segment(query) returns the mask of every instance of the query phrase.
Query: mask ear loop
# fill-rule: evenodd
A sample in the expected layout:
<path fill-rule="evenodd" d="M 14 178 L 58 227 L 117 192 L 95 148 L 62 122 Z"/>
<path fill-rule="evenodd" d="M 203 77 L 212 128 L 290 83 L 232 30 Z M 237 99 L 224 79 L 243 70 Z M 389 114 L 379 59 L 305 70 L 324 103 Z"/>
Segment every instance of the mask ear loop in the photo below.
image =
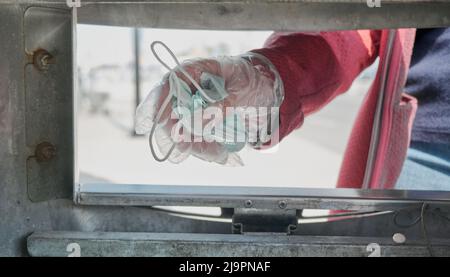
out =
<path fill-rule="evenodd" d="M 192 83 L 199 93 L 203 96 L 205 100 L 213 104 L 215 101 L 207 95 L 197 82 L 182 68 L 178 60 L 174 54 L 167 45 L 160 41 L 154 41 L 151 45 L 151 50 L 156 59 L 167 69 L 169 70 L 170 74 L 176 74 L 174 69 L 178 69 Z M 166 161 L 170 156 L 174 150 L 176 145 L 177 144 L 173 143 L 167 154 L 161 158 L 157 155 L 153 143 L 153 139 L 156 129 L 158 123 L 161 117 L 163 112 L 167 107 L 173 95 L 169 88 L 169 93 L 160 108 L 157 114 L 149 136 L 149 144 L 151 151 L 152 155 L 156 161 L 161 162 Z M 159 44 L 164 47 L 171 56 L 176 63 L 176 67 L 173 69 L 168 66 L 165 62 L 161 60 L 160 56 L 156 53 L 155 46 Z M 175 82 L 177 89 L 176 91 L 179 92 L 179 84 Z M 177 96 L 177 101 L 179 101 L 178 94 Z"/>

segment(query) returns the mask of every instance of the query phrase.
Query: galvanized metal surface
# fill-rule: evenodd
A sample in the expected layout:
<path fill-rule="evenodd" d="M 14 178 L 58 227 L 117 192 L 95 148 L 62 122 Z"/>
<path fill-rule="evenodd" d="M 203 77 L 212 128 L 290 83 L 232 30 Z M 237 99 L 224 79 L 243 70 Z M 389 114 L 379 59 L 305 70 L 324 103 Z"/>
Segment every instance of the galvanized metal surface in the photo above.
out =
<path fill-rule="evenodd" d="M 377 251 L 376 256 L 429 256 L 429 251 L 424 244 L 413 241 L 408 241 L 403 244 L 397 244 L 391 238 L 347 237 L 293 236 L 277 235 L 248 235 L 180 234 L 143 233 L 63 232 L 42 232 L 29 235 L 27 246 L 30 256 L 67 256 L 72 253 L 74 245 L 79 251 L 81 257 L 96 256 L 226 256 L 230 257 L 243 256 L 267 257 L 274 256 L 286 257 L 291 256 L 297 257 L 306 256 L 336 256 L 341 257 L 374 255 L 373 250 Z M 450 241 L 446 240 L 434 241 L 433 254 L 439 256 L 450 256 Z"/>
<path fill-rule="evenodd" d="M 74 205 L 72 200 L 50 200 L 39 202 L 32 202 L 29 196 L 27 169 L 27 159 L 36 152 L 34 147 L 29 147 L 29 135 L 34 138 L 40 135 L 45 136 L 45 132 L 52 134 L 57 141 L 62 141 L 66 138 L 63 126 L 61 131 L 48 129 L 54 123 L 44 122 L 35 122 L 44 129 L 34 134 L 35 127 L 26 122 L 33 119 L 27 116 L 26 92 L 25 81 L 26 70 L 32 70 L 26 65 L 29 61 L 29 56 L 25 53 L 24 16 L 27 6 L 3 5 L 0 9 L 0 85 L 0 219 L 0 256 L 21 256 L 28 255 L 26 248 L 26 237 L 34 231 L 43 230 L 106 231 L 163 232 L 230 233 L 230 224 L 215 222 L 198 221 L 184 218 L 173 217 L 167 214 L 150 210 L 146 208 L 126 207 L 78 207 Z M 59 106 L 52 109 L 41 109 L 37 104 L 35 114 L 43 121 L 50 120 L 54 116 L 59 116 L 66 121 L 67 126 L 71 126 L 71 107 L 68 113 L 62 113 Z M 64 166 L 70 165 L 71 155 L 61 157 L 60 163 Z M 65 51 L 70 51 L 70 43 L 66 41 L 68 49 L 60 49 L 53 51 L 56 57 Z M 49 175 L 38 177 L 51 179 L 57 176 L 57 172 L 51 171 Z M 61 19 L 61 10 L 55 10 L 54 17 Z M 57 184 L 63 187 L 67 186 L 72 187 L 72 182 Z M 45 26 L 45 22 L 36 22 L 37 28 Z M 53 22 L 59 19 L 50 19 L 48 13 L 45 18 Z M 36 163 L 37 167 L 46 166 L 46 163 Z M 42 197 L 54 198 L 55 195 L 48 194 Z M 45 169 L 36 169 L 45 175 Z M 41 190 L 47 190 L 43 181 Z M 58 94 L 58 99 L 62 100 L 63 95 Z M 65 28 L 63 23 L 59 28 Z M 51 30 L 56 31 L 54 25 Z M 67 146 L 71 146 L 70 139 Z M 51 32 L 47 36 L 52 37 Z M 58 41 L 54 45 L 60 45 Z"/>
<path fill-rule="evenodd" d="M 244 1 L 240 3 L 230 2 L 205 3 L 205 2 L 194 4 L 190 3 L 178 4 L 154 4 L 156 1 L 149 1 L 154 3 L 128 4 L 86 4 L 79 9 L 79 23 L 108 25 L 187 29 L 250 30 L 312 31 L 323 30 L 364 29 L 398 28 L 413 27 L 437 27 L 450 26 L 450 3 L 446 1 L 383 1 L 380 8 L 369 8 L 366 1 L 322 1 L 281 1 L 269 3 L 265 1 Z"/>
<path fill-rule="evenodd" d="M 262 0 L 244 1 L 234 0 L 222 1 L 192 0 L 188 1 L 154 0 L 79 0 L 79 23 L 139 27 L 193 29 L 213 29 L 228 30 L 232 29 L 247 30 L 281 30 L 285 31 L 326 30 L 421 27 L 421 28 L 450 26 L 450 4 L 448 0 L 313 0 L 268 1 Z M 2 4 L 33 3 L 42 3 L 63 6 L 67 6 L 67 0 L 0 0 Z"/>
<path fill-rule="evenodd" d="M 30 7 L 24 11 L 24 35 L 25 48 L 21 52 L 34 56 L 34 64 L 28 63 L 25 68 L 26 137 L 28 147 L 35 150 L 27 160 L 27 171 L 28 195 L 32 201 L 41 201 L 59 198 L 70 198 L 73 191 L 73 153 L 74 149 L 73 132 L 73 104 L 72 37 L 71 33 L 72 29 L 71 11 L 67 9 L 38 7 Z M 42 144 L 48 144 L 46 152 L 52 148 L 52 154 L 46 160 L 42 159 Z"/>
<path fill-rule="evenodd" d="M 63 199 L 38 202 L 30 201 L 27 171 L 27 159 L 35 154 L 34 139 L 49 134 L 58 141 L 63 141 L 66 136 L 66 132 L 55 132 L 47 127 L 54 123 L 44 122 L 61 115 L 68 120 L 72 113 L 62 114 L 60 108 L 50 109 L 43 109 L 38 105 L 34 106 L 27 103 L 30 91 L 25 83 L 34 65 L 27 66 L 30 60 L 24 48 L 27 39 L 25 25 L 32 29 L 47 26 L 58 34 L 53 25 L 47 25 L 42 21 L 61 22 L 61 28 L 65 28 L 65 20 L 61 20 L 61 11 L 57 10 L 53 13 L 46 9 L 45 16 L 33 26 L 26 24 L 24 17 L 28 5 L 20 5 L 16 3 L 9 5 L 1 5 L 0 10 L 0 107 L 0 211 L 0 256 L 21 256 L 28 255 L 26 237 L 33 232 L 67 230 L 83 232 L 149 232 L 170 233 L 205 233 L 230 234 L 232 224 L 176 217 L 143 207 L 103 206 L 77 206 L 70 200 Z M 294 232 L 296 235 L 353 236 L 347 240 L 340 240 L 346 252 L 353 251 L 359 255 L 362 248 L 357 243 L 360 236 L 372 236 L 389 240 L 393 233 L 401 232 L 406 235 L 407 241 L 421 239 L 421 232 L 418 224 L 407 227 L 400 227 L 394 224 L 392 215 L 384 215 L 371 218 L 363 218 L 345 221 L 303 225 Z M 172 236 L 166 234 L 158 236 L 167 238 L 160 242 L 165 246 L 156 248 L 160 252 L 140 252 L 144 254 L 152 253 L 160 255 L 183 254 L 202 255 L 213 249 L 198 242 L 190 242 L 191 234 L 187 234 L 185 239 L 191 248 L 180 248 L 179 234 Z M 430 237 L 439 238 L 448 238 L 449 221 L 439 214 L 433 213 L 426 218 Z M 57 56 L 69 51 L 70 46 L 68 41 L 58 42 L 53 45 L 61 45 L 68 48 L 47 51 L 55 56 L 55 63 L 49 65 L 48 72 L 34 73 L 36 78 L 42 78 L 37 74 L 45 74 L 49 78 L 56 75 L 50 74 L 52 66 L 57 65 L 60 60 Z M 354 198 L 368 196 L 363 190 L 360 194 L 353 194 L 346 207 L 365 208 L 374 199 L 358 200 Z M 92 256 L 107 253 L 108 246 L 102 241 L 97 244 L 89 244 L 87 239 L 83 241 L 88 247 L 98 245 L 98 248 L 90 248 Z M 314 255 L 322 252 L 320 245 L 305 248 L 294 248 L 290 254 L 295 255 L 300 251 L 306 255 Z M 333 206 L 333 199 L 327 200 L 307 198 L 309 206 Z M 397 196 L 413 200 L 414 205 L 417 209 L 416 192 L 399 192 L 392 194 L 393 199 Z M 253 241 L 249 248 L 259 252 L 253 252 L 249 254 L 266 253 L 268 241 L 255 245 Z M 113 241 L 109 248 L 119 250 L 131 247 L 128 242 Z M 427 255 L 422 244 L 415 248 L 404 249 L 403 254 L 413 253 Z M 26 114 L 31 107 L 39 120 L 35 123 L 43 127 L 40 131 L 29 123 L 35 119 Z M 415 221 L 417 217 L 417 213 L 407 213 L 403 217 L 405 222 Z M 52 250 L 42 239 L 42 249 L 35 244 L 34 252 Z M 439 193 L 430 193 L 434 199 L 447 198 L 447 193 L 437 197 Z M 139 234 L 131 233 L 124 237 L 140 239 Z M 60 239 L 56 233 L 52 233 L 46 239 Z M 213 239 L 225 242 L 227 237 L 217 236 Z M 53 39 L 66 39 L 66 35 L 53 36 Z M 52 195 L 42 195 L 38 197 L 54 198 L 58 193 Z M 63 164 L 73 158 L 69 155 L 62 160 Z M 278 199 L 270 204 L 280 208 Z M 188 197 L 181 202 L 187 204 L 192 199 Z M 231 249 L 231 245 L 224 243 L 224 249 Z M 55 143 L 58 156 L 61 146 Z M 58 247 L 52 255 L 62 253 Z M 48 7 L 45 1 L 40 1 L 42 7 Z M 63 99 L 59 99 L 67 94 L 58 94 L 57 101 Z M 45 174 L 45 169 L 40 168 L 36 170 Z M 288 200 L 286 208 L 290 207 L 289 198 L 282 196 Z M 44 163 L 36 163 L 36 167 L 41 167 Z M 54 172 L 45 178 L 52 179 Z M 56 90 L 60 91 L 61 86 L 55 85 Z M 36 190 L 30 195 L 39 195 Z M 374 192 L 375 203 L 378 192 Z M 158 245 L 157 241 L 152 241 L 152 245 Z M 144 239 L 141 245 L 148 243 Z M 68 127 L 72 123 L 67 121 Z M 52 80 L 50 84 L 58 81 Z M 37 1 L 31 1 L 36 5 Z"/>

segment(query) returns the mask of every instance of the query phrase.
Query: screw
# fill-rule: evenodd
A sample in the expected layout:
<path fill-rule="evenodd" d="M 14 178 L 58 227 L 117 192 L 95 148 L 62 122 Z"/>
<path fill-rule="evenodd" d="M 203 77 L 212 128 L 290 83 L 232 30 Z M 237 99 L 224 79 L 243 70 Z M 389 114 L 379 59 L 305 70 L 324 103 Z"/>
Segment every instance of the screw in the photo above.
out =
<path fill-rule="evenodd" d="M 283 200 L 281 201 L 280 201 L 278 206 L 279 206 L 280 209 L 285 209 L 287 206 L 287 202 Z"/>
<path fill-rule="evenodd" d="M 44 71 L 48 70 L 50 65 L 53 61 L 53 56 L 47 51 L 43 49 L 37 49 L 33 54 L 33 63 L 36 67 L 38 69 L 42 71 Z"/>
<path fill-rule="evenodd" d="M 245 207 L 249 208 L 253 206 L 253 204 L 251 200 L 246 200 L 244 204 L 245 206 Z"/>
<path fill-rule="evenodd" d="M 56 147 L 52 144 L 48 142 L 40 142 L 36 147 L 35 152 L 35 156 L 38 162 L 43 162 L 48 161 L 54 158 L 55 155 L 56 157 Z"/>

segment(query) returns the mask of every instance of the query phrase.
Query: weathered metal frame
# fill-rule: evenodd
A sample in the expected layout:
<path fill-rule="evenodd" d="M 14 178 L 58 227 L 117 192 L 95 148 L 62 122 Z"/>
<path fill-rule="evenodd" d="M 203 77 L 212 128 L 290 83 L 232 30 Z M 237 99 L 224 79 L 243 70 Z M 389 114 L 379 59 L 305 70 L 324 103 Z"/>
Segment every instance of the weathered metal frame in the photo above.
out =
<path fill-rule="evenodd" d="M 204 1 L 185 1 L 189 3 L 178 2 L 176 6 L 165 1 L 136 1 L 132 5 L 95 4 L 96 1 L 81 7 L 79 21 L 83 23 L 113 25 L 164 28 L 199 29 L 211 29 L 224 30 L 228 29 L 243 30 L 250 29 L 296 31 L 307 31 L 361 29 L 403 28 L 412 26 L 431 27 L 437 27 L 448 26 L 450 22 L 450 7 L 448 1 L 400 1 L 382 0 L 380 8 L 368 8 L 366 0 L 360 0 L 350 1 L 346 0 L 336 1 L 310 0 L 298 1 L 261 1 L 215 1 L 211 3 Z M 124 16 L 130 13 L 134 16 Z"/>
<path fill-rule="evenodd" d="M 424 191 L 390 190 L 326 189 L 263 187 L 191 186 L 153 185 L 111 184 L 99 184 L 89 183 L 76 185 L 75 203 L 83 205 L 95 205 L 146 206 L 202 206 L 232 208 L 245 208 L 280 209 L 280 201 L 284 201 L 287 209 L 334 209 L 368 211 L 394 210 L 421 206 L 424 202 L 445 205 L 449 205 L 450 191 Z M 248 206 L 248 201 L 253 204 Z"/>
<path fill-rule="evenodd" d="M 381 0 L 381 6 L 370 8 L 366 0 L 218 0 L 213 1 L 203 0 L 36 0 L 0 0 L 0 4 L 17 5 L 21 3 L 25 5 L 40 5 L 67 6 L 68 1 L 79 3 L 78 22 L 86 24 L 93 24 L 137 27 L 224 30 L 264 30 L 307 31 L 358 29 L 377 29 L 418 27 L 425 28 L 450 26 L 450 2 L 446 0 Z"/>
<path fill-rule="evenodd" d="M 38 232 L 28 237 L 28 250 L 32 256 L 68 256 L 67 246 L 71 244 L 79 247 L 79 254 L 84 257 L 97 256 L 107 257 L 112 256 L 161 256 L 170 257 L 203 256 L 214 257 L 220 256 L 233 257 L 251 256 L 262 257 L 298 257 L 331 256 L 348 257 L 373 255 L 377 257 L 382 256 L 430 256 L 429 249 L 420 241 L 410 241 L 406 244 L 397 244 L 390 238 L 368 237 L 316 236 L 251 235 L 188 234 L 184 233 L 171 234 L 165 233 L 113 233 L 91 232 Z M 439 256 L 450 256 L 450 240 L 435 240 L 433 248 L 433 254 Z M 374 253 L 375 247 L 379 252 Z"/>
<path fill-rule="evenodd" d="M 412 20 L 417 26 L 417 17 L 422 17 L 422 12 L 432 10 L 441 12 L 446 11 L 450 12 L 450 2 L 446 1 L 384 1 L 385 8 L 368 8 L 365 1 L 294 1 L 290 2 L 270 1 L 219 1 L 212 3 L 201 1 L 137 1 L 112 3 L 99 0 L 85 2 L 79 10 L 79 22 L 113 25 L 177 28 L 189 29 L 193 28 L 206 29 L 246 29 L 259 30 L 271 28 L 280 28 L 284 30 L 295 30 L 346 29 L 384 27 L 410 27 L 410 23 L 403 20 L 409 16 L 406 10 L 411 9 L 418 13 Z M 217 187 L 136 185 L 116 184 L 75 184 L 74 198 L 75 204 L 88 205 L 184 206 L 213 206 L 225 208 L 246 208 L 245 201 L 254 203 L 252 207 L 265 209 L 278 208 L 279 201 L 287 201 L 291 209 L 303 209 L 307 208 L 318 209 L 374 210 L 389 210 L 421 205 L 424 201 L 450 205 L 450 193 L 446 192 L 375 190 L 341 189 L 325 189 L 283 188 Z M 274 17 L 282 15 L 276 10 L 281 8 L 301 15 L 297 16 L 283 14 L 283 18 L 279 20 L 259 22 L 252 12 L 266 10 L 268 4 L 271 8 L 269 13 L 273 12 Z M 450 16 L 431 17 L 425 12 L 427 16 L 419 23 L 424 27 L 450 25 Z M 211 14 L 214 21 L 205 23 L 195 20 L 203 13 Z M 341 9 L 355 12 L 357 16 L 342 17 Z M 320 24 L 310 17 L 315 14 L 322 14 Z M 322 21 L 323 17 L 334 20 L 334 24 Z M 361 20 L 361 16 L 368 16 L 366 26 Z M 393 21 L 385 20 L 387 15 Z M 133 17 L 126 16 L 122 14 L 132 14 Z M 340 20 L 336 20 L 333 16 L 338 16 Z M 239 24 L 235 24 L 236 16 Z M 406 2 L 409 9 L 405 9 Z M 158 20 L 145 20 L 154 18 Z M 226 21 L 220 22 L 224 17 Z M 147 12 L 149 16 L 144 16 Z M 172 5 L 176 2 L 177 6 Z"/>
<path fill-rule="evenodd" d="M 28 6 L 53 7 L 62 8 L 61 4 L 66 4 L 66 0 L 44 1 L 10 1 L 0 0 L 0 33 L 3 39 L 0 44 L 0 72 L 5 73 L 0 75 L 0 110 L 2 117 L 0 121 L 0 141 L 2 145 L 0 149 L 0 209 L 5 216 L 0 217 L 0 256 L 39 255 L 67 255 L 65 242 L 76 242 L 80 240 L 84 253 L 95 255 L 107 255 L 101 250 L 108 246 L 115 251 L 109 255 L 176 255 L 172 252 L 182 240 L 188 241 L 182 254 L 190 256 L 206 255 L 213 252 L 218 255 L 271 255 L 271 249 L 257 244 L 261 242 L 274 247 L 277 237 L 272 242 L 259 236 L 251 238 L 246 235 L 227 236 L 231 231 L 231 223 L 177 217 L 146 207 L 140 207 L 135 193 L 120 191 L 114 194 L 97 191 L 88 184 L 73 186 L 80 193 L 79 204 L 74 203 L 71 199 L 56 199 L 74 196 L 53 190 L 43 197 L 30 197 L 27 185 L 27 159 L 35 154 L 34 143 L 29 144 L 25 96 L 29 92 L 24 77 L 28 66 L 25 48 L 23 14 Z M 302 207 L 339 207 L 361 210 L 386 209 L 401 209 L 401 218 L 406 227 L 394 224 L 396 212 L 376 216 L 312 224 L 302 224 L 286 241 L 298 241 L 297 236 L 305 236 L 310 243 L 293 245 L 308 251 L 310 255 L 342 255 L 342 249 L 356 249 L 355 255 L 367 255 L 362 245 L 371 242 L 380 243 L 383 249 L 385 244 L 391 250 L 390 239 L 393 233 L 402 232 L 407 238 L 407 243 L 396 247 L 405 249 L 398 255 L 427 255 L 419 224 L 407 224 L 416 221 L 423 201 L 419 196 L 427 195 L 430 208 L 427 214 L 429 236 L 433 238 L 433 245 L 437 247 L 436 255 L 448 255 L 449 251 L 445 247 L 450 221 L 442 215 L 448 215 L 447 192 L 429 192 L 397 191 L 386 194 L 382 191 L 374 191 L 369 194 L 334 190 L 339 194 L 334 197 L 320 197 L 327 192 L 323 190 L 305 192 L 289 202 L 290 187 L 270 192 L 268 188 L 238 188 L 229 203 L 230 207 L 242 207 L 245 198 L 252 197 L 255 207 L 268 207 L 280 209 L 279 199 L 288 200 L 285 208 Z M 448 17 L 438 18 L 447 9 L 441 9 L 429 20 L 420 22 L 421 26 L 448 24 Z M 157 193 L 148 191 L 141 195 L 147 205 L 156 198 L 164 200 L 162 193 L 178 188 L 168 186 Z M 71 172 L 72 164 L 67 162 L 69 170 L 62 180 L 51 184 L 71 187 L 73 183 Z M 206 197 L 205 203 L 216 204 L 210 193 L 199 193 L 199 188 L 193 188 L 196 195 L 193 200 Z M 134 245 L 133 241 L 140 241 L 141 245 L 154 245 L 146 252 L 129 252 Z M 70 142 L 72 133 L 58 132 L 54 138 L 57 142 Z M 335 241 L 329 240 L 324 248 L 319 247 L 323 242 L 313 236 L 337 237 Z M 250 243 L 245 239 L 252 239 L 251 244 L 260 247 L 256 253 L 245 252 Z M 201 11 L 213 11 L 216 16 L 223 1 Z M 232 243 L 239 248 L 225 247 L 218 251 L 216 241 L 225 245 Z M 68 52 L 59 52 L 59 59 L 71 60 Z M 196 18 L 189 18 L 185 28 L 193 28 Z M 99 230 L 112 240 L 97 240 Z M 122 196 L 132 196 L 130 203 L 125 197 L 118 202 L 106 203 Z M 355 248 L 359 237 L 371 237 Z M 200 233 L 204 243 L 195 240 L 194 233 Z M 241 27 L 248 30 L 251 23 L 249 18 Z M 79 18 L 86 18 L 81 9 L 73 9 L 82 13 Z M 171 200 L 180 200 L 173 194 L 169 194 Z M 40 166 L 45 167 L 51 166 L 51 160 Z M 162 248 L 154 248 L 158 239 Z M 165 22 L 172 21 L 165 12 Z M 61 239 L 53 249 L 52 242 Z M 294 255 L 303 255 L 297 252 L 285 252 Z M 44 78 L 52 78 L 53 74 L 46 74 Z M 181 21 L 173 21 L 181 28 Z M 61 230 L 70 230 L 77 233 L 68 233 Z M 233 17 L 233 12 L 224 14 Z M 123 243 L 117 248 L 119 239 Z M 225 3 L 225 9 L 232 7 Z M 69 121 L 65 127 L 72 127 Z M 33 232 L 27 244 L 26 239 Z M 335 26 L 345 27 L 336 22 Z M 223 190 L 215 192 L 223 195 Z M 405 199 L 397 200 L 399 195 Z M 97 197 L 105 198 L 99 202 Z M 72 156 L 62 157 L 69 160 Z M 66 110 L 72 110 L 71 104 Z M 258 29 L 265 29 L 259 24 Z M 58 172 L 50 171 L 52 175 Z M 50 110 L 44 112 L 55 113 Z"/>

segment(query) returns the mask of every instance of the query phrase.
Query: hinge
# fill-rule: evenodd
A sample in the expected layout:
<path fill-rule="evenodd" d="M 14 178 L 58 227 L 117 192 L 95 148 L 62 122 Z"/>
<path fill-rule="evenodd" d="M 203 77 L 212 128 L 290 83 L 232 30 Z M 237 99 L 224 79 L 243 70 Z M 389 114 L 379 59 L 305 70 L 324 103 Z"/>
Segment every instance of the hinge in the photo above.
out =
<path fill-rule="evenodd" d="M 236 234 L 254 233 L 269 233 L 290 234 L 297 229 L 299 215 L 301 214 L 301 210 L 289 209 L 278 210 L 272 209 L 239 208 L 234 210 L 232 218 L 232 232 Z"/>
<path fill-rule="evenodd" d="M 67 6 L 70 8 L 80 8 L 81 6 L 81 0 L 66 0 Z"/>

